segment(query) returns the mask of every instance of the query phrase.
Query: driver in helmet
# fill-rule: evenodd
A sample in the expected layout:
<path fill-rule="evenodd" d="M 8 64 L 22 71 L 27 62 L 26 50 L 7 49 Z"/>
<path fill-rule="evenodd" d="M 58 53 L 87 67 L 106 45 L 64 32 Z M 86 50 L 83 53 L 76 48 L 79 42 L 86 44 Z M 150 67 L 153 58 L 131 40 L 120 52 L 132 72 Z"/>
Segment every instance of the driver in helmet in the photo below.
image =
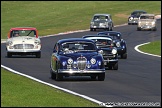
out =
<path fill-rule="evenodd" d="M 14 34 L 15 37 L 20 36 L 19 33 L 19 31 L 15 31 Z"/>

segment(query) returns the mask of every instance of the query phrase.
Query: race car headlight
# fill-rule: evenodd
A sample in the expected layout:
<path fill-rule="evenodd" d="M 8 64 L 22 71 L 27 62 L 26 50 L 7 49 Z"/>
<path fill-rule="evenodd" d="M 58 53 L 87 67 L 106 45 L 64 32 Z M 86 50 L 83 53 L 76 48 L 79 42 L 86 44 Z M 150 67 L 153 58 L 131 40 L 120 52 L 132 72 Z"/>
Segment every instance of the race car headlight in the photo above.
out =
<path fill-rule="evenodd" d="M 132 17 L 130 17 L 129 20 L 130 21 L 134 18 Z"/>
<path fill-rule="evenodd" d="M 73 63 L 73 59 L 69 58 L 67 62 L 69 62 L 67 63 L 71 65 Z"/>
<path fill-rule="evenodd" d="M 117 42 L 116 45 L 118 47 L 120 47 L 120 42 Z"/>
<path fill-rule="evenodd" d="M 116 54 L 117 52 L 117 50 L 116 49 L 112 49 L 112 54 Z"/>
<path fill-rule="evenodd" d="M 7 44 L 8 45 L 10 46 L 14 43 L 12 41 L 8 41 Z"/>
<path fill-rule="evenodd" d="M 34 43 L 38 45 L 40 44 L 40 41 L 36 40 L 35 41 Z"/>
<path fill-rule="evenodd" d="M 90 60 L 91 64 L 95 64 L 96 63 L 96 59 L 93 58 Z"/>
<path fill-rule="evenodd" d="M 152 22 L 152 25 L 155 25 L 155 22 Z"/>
<path fill-rule="evenodd" d="M 91 25 L 94 25 L 94 22 L 91 22 Z"/>

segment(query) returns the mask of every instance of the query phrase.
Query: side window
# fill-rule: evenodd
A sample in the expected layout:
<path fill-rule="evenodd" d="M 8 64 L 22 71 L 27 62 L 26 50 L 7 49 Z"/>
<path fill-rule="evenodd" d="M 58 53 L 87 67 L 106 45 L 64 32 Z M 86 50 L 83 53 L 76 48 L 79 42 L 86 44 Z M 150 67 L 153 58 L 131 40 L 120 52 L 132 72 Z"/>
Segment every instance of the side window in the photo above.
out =
<path fill-rule="evenodd" d="M 10 37 L 14 37 L 13 32 L 14 31 L 11 31 L 10 36 Z"/>
<path fill-rule="evenodd" d="M 58 44 L 56 43 L 53 50 L 54 53 L 58 52 Z"/>
<path fill-rule="evenodd" d="M 109 18 L 110 19 L 112 20 L 112 17 L 110 15 Z"/>

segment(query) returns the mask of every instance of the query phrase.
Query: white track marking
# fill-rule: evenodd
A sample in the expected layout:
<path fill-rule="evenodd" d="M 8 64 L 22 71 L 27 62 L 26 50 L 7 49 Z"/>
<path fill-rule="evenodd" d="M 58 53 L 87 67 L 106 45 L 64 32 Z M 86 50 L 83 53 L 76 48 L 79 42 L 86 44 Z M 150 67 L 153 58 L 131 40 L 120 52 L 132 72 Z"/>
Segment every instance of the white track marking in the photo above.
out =
<path fill-rule="evenodd" d="M 143 52 L 138 49 L 138 47 L 139 47 L 143 45 L 151 43 L 149 42 L 141 44 L 140 44 L 134 47 L 134 49 L 138 52 L 142 53 L 143 54 L 151 55 L 152 56 L 161 57 L 161 56 L 148 53 Z"/>

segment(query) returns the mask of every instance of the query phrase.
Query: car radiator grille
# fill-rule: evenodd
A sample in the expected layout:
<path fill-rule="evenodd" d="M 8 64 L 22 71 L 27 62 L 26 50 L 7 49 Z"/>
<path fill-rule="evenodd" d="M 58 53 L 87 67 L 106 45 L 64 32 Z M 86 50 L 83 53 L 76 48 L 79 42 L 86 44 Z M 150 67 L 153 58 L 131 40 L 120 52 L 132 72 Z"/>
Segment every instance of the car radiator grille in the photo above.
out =
<path fill-rule="evenodd" d="M 143 25 L 152 25 L 152 23 L 150 22 L 146 22 L 148 23 L 144 22 L 140 24 Z"/>
<path fill-rule="evenodd" d="M 16 44 L 18 45 L 14 45 L 14 49 L 33 49 L 34 47 L 34 45 L 32 44 Z"/>
<path fill-rule="evenodd" d="M 78 68 L 80 70 L 84 70 L 86 67 L 87 59 L 84 57 L 79 57 L 77 58 Z"/>

